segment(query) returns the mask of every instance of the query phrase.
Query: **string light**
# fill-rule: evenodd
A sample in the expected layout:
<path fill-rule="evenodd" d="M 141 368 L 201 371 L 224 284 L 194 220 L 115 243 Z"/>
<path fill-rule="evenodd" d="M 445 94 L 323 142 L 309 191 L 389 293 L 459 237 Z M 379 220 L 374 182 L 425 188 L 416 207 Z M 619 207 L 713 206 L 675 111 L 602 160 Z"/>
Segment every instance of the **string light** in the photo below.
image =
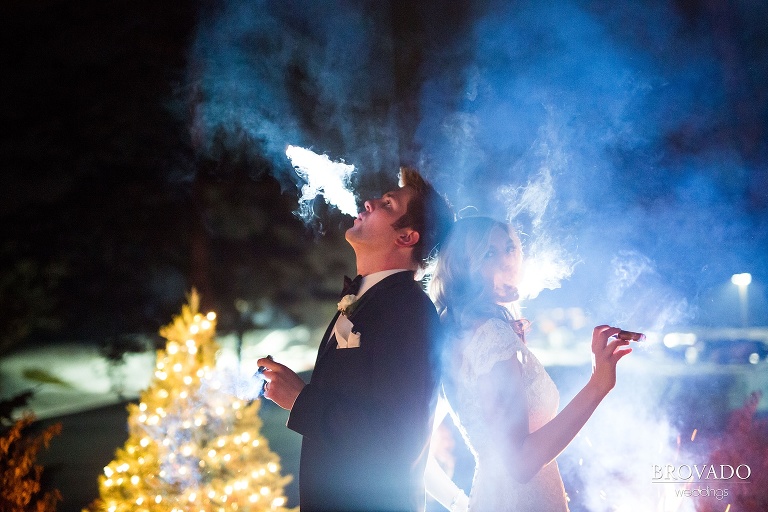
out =
<path fill-rule="evenodd" d="M 164 510 L 168 511 L 233 512 L 248 509 L 248 505 L 268 496 L 272 510 L 280 510 L 286 499 L 279 500 L 287 478 L 278 476 L 260 480 L 258 492 L 248 489 L 254 485 L 255 476 L 265 474 L 265 466 L 271 474 L 279 473 L 279 466 L 270 450 L 252 450 L 260 445 L 259 432 L 258 402 L 250 404 L 230 395 L 232 374 L 223 371 L 214 365 L 219 349 L 214 340 L 216 315 L 212 312 L 204 316 L 195 311 L 196 306 L 185 306 L 181 315 L 160 331 L 168 340 L 164 351 L 158 351 L 153 380 L 148 390 L 142 392 L 137 406 L 129 406 L 130 417 L 128 423 L 130 434 L 123 451 L 119 450 L 115 461 L 104 468 L 104 476 L 100 480 L 100 512 L 110 512 Z M 183 353 L 204 355 L 195 357 L 178 356 Z"/>

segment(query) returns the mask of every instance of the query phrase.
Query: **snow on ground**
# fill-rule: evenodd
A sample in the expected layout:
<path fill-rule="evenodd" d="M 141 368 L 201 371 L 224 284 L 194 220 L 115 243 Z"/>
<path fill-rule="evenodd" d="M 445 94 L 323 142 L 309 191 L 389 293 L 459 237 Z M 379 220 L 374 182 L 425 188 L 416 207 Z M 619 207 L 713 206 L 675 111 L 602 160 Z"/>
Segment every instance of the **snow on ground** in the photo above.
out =
<path fill-rule="evenodd" d="M 101 354 L 98 347 L 90 344 L 58 343 L 58 344 L 24 348 L 0 359 L 0 398 L 8 398 L 29 389 L 36 391 L 28 407 L 40 420 L 102 406 L 138 397 L 141 391 L 149 386 L 155 369 L 156 355 L 154 351 L 125 354 L 122 364 L 112 364 Z M 257 371 L 256 359 L 268 355 L 298 372 L 310 371 L 313 366 L 322 332 L 299 326 L 289 329 L 252 331 L 245 333 L 243 337 L 242 360 L 238 365 L 236 353 L 236 337 L 232 334 L 216 338 L 221 347 L 217 366 L 230 369 L 239 367 L 239 372 L 246 380 Z M 29 374 L 42 371 L 63 382 L 61 383 L 42 383 Z"/>
<path fill-rule="evenodd" d="M 153 351 L 126 354 L 122 365 L 111 364 L 99 351 L 99 347 L 89 344 L 59 344 L 25 348 L 0 359 L 0 398 L 8 398 L 26 390 L 36 390 L 29 407 L 38 418 L 43 419 L 81 411 L 136 398 L 150 383 L 154 372 L 156 355 Z M 244 333 L 240 362 L 236 356 L 237 337 L 231 334 L 219 336 L 217 340 L 221 347 L 217 363 L 221 373 L 234 378 L 233 382 L 237 387 L 233 392 L 245 398 L 261 385 L 253 379 L 259 358 L 268 355 L 298 372 L 309 372 L 314 364 L 318 346 L 324 330 L 299 326 L 289 329 L 255 330 Z M 634 354 L 622 361 L 622 380 L 644 380 L 677 379 L 690 375 L 711 376 L 731 374 L 737 382 L 729 407 L 739 407 L 750 391 L 761 390 L 768 397 L 768 375 L 765 371 L 768 360 L 746 365 L 705 363 L 689 364 L 684 361 L 672 360 L 660 350 L 662 344 L 653 342 L 636 345 Z M 591 352 L 587 343 L 558 344 L 535 339 L 531 349 L 546 367 L 577 368 L 589 367 Z M 42 370 L 65 384 L 43 383 L 29 377 L 28 372 Z M 759 410 L 763 413 L 768 407 L 764 399 Z M 579 373 L 577 381 L 581 383 L 585 377 Z"/>

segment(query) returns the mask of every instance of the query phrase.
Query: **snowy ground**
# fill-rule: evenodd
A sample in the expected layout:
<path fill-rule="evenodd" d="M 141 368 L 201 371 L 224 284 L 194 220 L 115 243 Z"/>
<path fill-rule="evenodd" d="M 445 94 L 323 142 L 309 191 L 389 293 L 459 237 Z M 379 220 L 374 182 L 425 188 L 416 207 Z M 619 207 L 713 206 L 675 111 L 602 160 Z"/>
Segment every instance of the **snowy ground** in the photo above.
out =
<path fill-rule="evenodd" d="M 559 460 L 566 484 L 573 490 L 572 510 L 603 510 L 591 497 L 615 504 L 635 503 L 621 510 L 650 510 L 658 500 L 647 471 L 652 465 L 679 461 L 682 455 L 674 439 L 692 439 L 685 446 L 703 454 L 722 431 L 727 412 L 741 406 L 751 391 L 762 391 L 763 397 L 758 412 L 764 418 L 768 412 L 768 361 L 762 359 L 755 364 L 692 363 L 666 356 L 658 344 L 637 345 L 635 353 L 623 361 L 617 386 Z M 95 346 L 71 343 L 22 349 L 0 360 L 0 390 L 4 398 L 32 388 L 36 390 L 30 407 L 39 419 L 79 421 L 78 425 L 64 427 L 72 439 L 60 439 L 42 459 L 56 470 L 53 483 L 66 493 L 67 501 L 60 510 L 76 512 L 97 496 L 96 478 L 116 447 L 124 442 L 125 401 L 135 399 L 150 383 L 155 367 L 155 353 L 127 354 L 123 364 L 112 367 Z M 246 379 L 256 371 L 256 359 L 268 354 L 301 373 L 312 369 L 321 332 L 301 327 L 286 330 L 252 331 L 244 336 L 241 362 L 237 364 L 235 336 L 220 337 L 219 365 L 238 368 Z M 589 377 L 589 346 L 575 343 L 557 347 L 552 343 L 531 348 L 545 365 L 560 390 L 562 407 Z M 284 427 L 287 413 L 266 401 L 263 406 L 264 432 L 274 450 L 280 454 L 286 474 L 297 474 L 300 437 Z M 464 481 L 471 479 L 472 461 L 455 431 L 457 468 L 464 468 Z M 63 384 L 42 384 L 28 377 L 30 371 L 41 371 L 58 378 Z M 298 496 L 294 481 L 286 489 L 294 506 Z M 72 444 L 87 436 L 88 448 Z M 700 431 L 694 444 L 691 434 L 694 428 Z M 638 496 L 648 497 L 648 502 L 638 503 Z M 623 486 L 610 485 L 619 478 Z M 75 458 L 70 456 L 74 452 L 82 454 Z"/>
<path fill-rule="evenodd" d="M 97 346 L 72 343 L 25 348 L 0 359 L 0 392 L 2 398 L 7 398 L 29 389 L 36 390 L 28 408 L 40 419 L 55 417 L 136 398 L 149 384 L 155 368 L 155 352 L 126 354 L 122 364 L 113 365 L 101 354 Z M 217 364 L 232 368 L 239 367 L 243 375 L 252 375 L 256 370 L 256 360 L 268 354 L 298 372 L 310 370 L 314 363 L 317 347 L 313 340 L 319 340 L 322 334 L 303 327 L 298 327 L 291 329 L 247 332 L 243 339 L 242 361 L 238 366 L 235 348 L 236 340 L 234 336 L 223 336 L 217 340 L 222 347 Z M 43 383 L 29 375 L 42 370 L 65 384 Z"/>
<path fill-rule="evenodd" d="M 89 344 L 59 343 L 22 349 L 0 359 L 0 398 L 7 398 L 29 389 L 36 390 L 29 407 L 39 419 L 50 418 L 137 398 L 142 390 L 148 387 L 155 368 L 155 352 L 126 354 L 121 364 L 113 365 L 99 352 L 99 348 Z M 619 389 L 623 383 L 634 387 L 646 380 L 642 389 L 654 382 L 682 377 L 732 375 L 738 382 L 727 398 L 725 406 L 730 408 L 739 407 L 749 391 L 761 391 L 765 394 L 758 411 L 768 411 L 768 360 L 753 364 L 688 364 L 683 361 L 670 359 L 659 343 L 634 344 L 636 353 L 622 361 L 622 372 L 627 376 L 619 379 Z M 233 334 L 216 338 L 221 347 L 217 365 L 229 369 L 239 369 L 242 379 L 248 381 L 257 369 L 256 360 L 268 354 L 299 373 L 312 370 L 322 330 L 299 326 L 289 329 L 248 331 L 243 337 L 242 360 L 238 363 L 236 353 L 236 339 Z M 532 350 L 547 368 L 582 368 L 590 366 L 590 349 L 587 343 L 558 344 L 534 342 Z M 42 370 L 65 384 L 42 383 L 29 374 Z M 558 382 L 562 394 L 568 383 Z"/>

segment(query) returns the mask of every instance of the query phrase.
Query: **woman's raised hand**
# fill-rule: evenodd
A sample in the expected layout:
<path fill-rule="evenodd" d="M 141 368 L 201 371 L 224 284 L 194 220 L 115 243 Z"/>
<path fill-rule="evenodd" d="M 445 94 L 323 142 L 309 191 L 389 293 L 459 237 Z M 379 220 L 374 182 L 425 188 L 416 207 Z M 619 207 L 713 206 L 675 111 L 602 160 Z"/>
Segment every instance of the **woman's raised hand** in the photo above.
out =
<path fill-rule="evenodd" d="M 601 325 L 594 328 L 593 333 L 592 342 L 593 373 L 590 380 L 595 384 L 602 393 L 606 394 L 616 385 L 616 366 L 619 360 L 633 350 L 628 347 L 630 341 L 613 338 L 621 329 L 605 325 Z"/>

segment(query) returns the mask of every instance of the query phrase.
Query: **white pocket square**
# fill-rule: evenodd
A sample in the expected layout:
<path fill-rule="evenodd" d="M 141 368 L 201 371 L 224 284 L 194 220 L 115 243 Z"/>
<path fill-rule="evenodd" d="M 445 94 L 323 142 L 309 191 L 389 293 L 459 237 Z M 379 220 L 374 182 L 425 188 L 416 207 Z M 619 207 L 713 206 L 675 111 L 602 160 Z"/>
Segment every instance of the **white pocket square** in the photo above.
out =
<path fill-rule="evenodd" d="M 351 332 L 348 338 L 347 343 L 347 348 L 358 348 L 360 347 L 361 337 L 361 333 Z"/>
<path fill-rule="evenodd" d="M 361 334 L 359 333 L 351 332 L 346 340 L 337 340 L 337 349 L 341 349 L 358 348 L 360 347 Z"/>

